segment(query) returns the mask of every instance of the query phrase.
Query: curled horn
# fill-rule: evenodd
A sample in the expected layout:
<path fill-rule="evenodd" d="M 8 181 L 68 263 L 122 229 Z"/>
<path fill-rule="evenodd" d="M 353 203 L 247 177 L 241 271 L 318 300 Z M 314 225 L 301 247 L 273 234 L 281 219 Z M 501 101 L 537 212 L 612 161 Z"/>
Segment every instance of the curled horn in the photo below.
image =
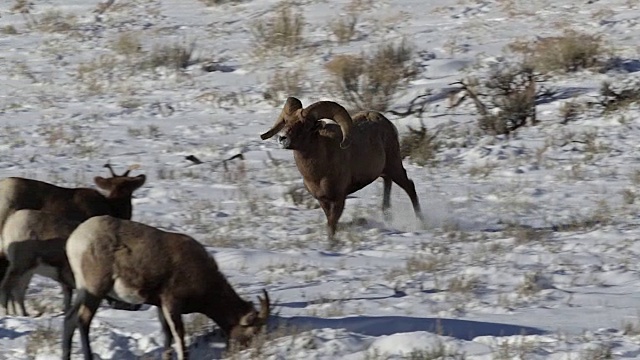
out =
<path fill-rule="evenodd" d="M 310 120 L 316 121 L 324 118 L 334 120 L 341 128 L 343 138 L 340 147 L 343 149 L 349 147 L 351 141 L 350 134 L 352 128 L 353 122 L 346 109 L 342 106 L 335 102 L 329 101 L 321 101 L 313 104 L 304 109 L 302 113 L 303 117 Z"/>
<path fill-rule="evenodd" d="M 273 126 L 270 130 L 266 132 L 261 135 L 261 139 L 264 140 L 268 139 L 272 137 L 276 134 L 284 127 L 285 123 L 285 118 L 290 115 L 297 110 L 302 108 L 302 104 L 300 100 L 294 97 L 289 97 L 286 102 L 278 118 Z"/>
<path fill-rule="evenodd" d="M 262 322 L 266 322 L 268 318 L 270 311 L 270 301 L 268 293 L 263 289 L 264 298 L 258 296 L 258 299 L 260 303 L 260 310 L 258 316 L 258 317 Z"/>

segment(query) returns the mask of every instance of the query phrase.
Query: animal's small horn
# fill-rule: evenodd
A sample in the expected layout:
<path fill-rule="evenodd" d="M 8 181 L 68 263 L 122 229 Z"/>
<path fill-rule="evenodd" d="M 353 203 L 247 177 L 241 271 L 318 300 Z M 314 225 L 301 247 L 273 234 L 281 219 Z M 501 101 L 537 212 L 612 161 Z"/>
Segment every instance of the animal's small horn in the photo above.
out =
<path fill-rule="evenodd" d="M 267 320 L 270 312 L 270 301 L 268 293 L 263 289 L 264 298 L 258 296 L 258 299 L 260 303 L 260 309 L 258 317 L 264 322 Z"/>
<path fill-rule="evenodd" d="M 266 132 L 261 135 L 261 139 L 264 140 L 268 139 L 272 137 L 276 134 L 284 127 L 285 123 L 285 117 L 291 114 L 297 110 L 302 108 L 302 104 L 300 100 L 294 97 L 289 97 L 286 101 L 284 107 L 274 125 L 270 130 Z"/>
<path fill-rule="evenodd" d="M 129 174 L 131 170 L 135 170 L 140 168 L 140 165 L 138 164 L 131 164 L 123 174 L 122 177 L 127 177 Z"/>
<path fill-rule="evenodd" d="M 353 122 L 346 109 L 342 106 L 335 102 L 329 101 L 320 101 L 309 106 L 303 110 L 303 116 L 304 118 L 316 121 L 324 118 L 334 120 L 341 128 L 343 138 L 340 147 L 344 149 L 349 147 L 351 141 L 350 134 L 352 128 Z"/>
<path fill-rule="evenodd" d="M 112 177 L 116 177 L 119 175 L 116 175 L 110 163 L 106 163 L 103 167 L 108 168 L 112 176 Z"/>

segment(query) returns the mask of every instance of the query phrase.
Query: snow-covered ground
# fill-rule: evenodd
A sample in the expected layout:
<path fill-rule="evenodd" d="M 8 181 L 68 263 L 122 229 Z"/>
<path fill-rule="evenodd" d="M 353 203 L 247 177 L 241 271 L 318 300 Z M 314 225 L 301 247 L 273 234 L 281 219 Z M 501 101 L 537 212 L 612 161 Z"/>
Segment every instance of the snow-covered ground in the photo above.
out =
<path fill-rule="evenodd" d="M 270 128 L 287 95 L 299 96 L 305 105 L 320 99 L 340 100 L 324 86 L 329 76 L 324 67 L 336 54 L 359 54 L 385 42 L 405 38 L 415 46 L 419 73 L 392 107 L 402 111 L 411 99 L 431 88 L 437 95 L 471 72 L 482 76 L 488 64 L 505 61 L 504 46 L 519 39 L 560 35 L 565 28 L 602 36 L 627 65 L 606 72 L 582 71 L 554 76 L 546 84 L 582 100 L 596 96 L 603 80 L 618 81 L 638 78 L 640 2 L 634 0 L 295 0 L 304 20 L 306 48 L 295 54 L 257 55 L 251 24 L 273 15 L 275 0 L 245 0 L 206 7 L 202 0 L 117 0 L 103 15 L 95 12 L 97 0 L 36 0 L 27 15 L 11 9 L 21 2 L 11 0 L 0 2 L 0 169 L 3 176 L 31 177 L 66 186 L 93 186 L 92 177 L 107 174 L 103 166 L 109 160 L 119 171 L 135 163 L 148 182 L 134 195 L 134 220 L 189 234 L 206 244 L 237 291 L 248 300 L 256 297 L 265 288 L 274 303 L 269 339 L 256 347 L 233 356 L 254 359 L 640 359 L 640 220 L 634 199 L 640 180 L 640 110 L 637 105 L 606 116 L 591 110 L 564 126 L 559 114 L 569 96 L 558 96 L 538 105 L 539 126 L 518 129 L 510 138 L 478 134 L 474 105 L 470 101 L 448 112 L 446 96 L 436 97 L 423 121 L 447 145 L 438 150 L 434 164 L 423 167 L 404 161 L 410 178 L 413 178 L 429 225 L 423 229 L 414 219 L 409 198 L 395 185 L 392 192 L 394 220 L 386 224 L 380 211 L 383 185 L 378 181 L 349 197 L 338 235 L 343 245 L 329 250 L 323 212 L 304 193 L 291 153 L 258 135 Z M 39 276 L 32 279 L 27 306 L 37 317 L 0 317 L 0 359 L 60 358 L 61 293 L 57 284 Z M 154 308 L 133 312 L 101 308 L 92 324 L 92 349 L 102 359 L 160 358 L 162 337 Z M 160 44 L 194 44 L 197 62 L 180 71 L 164 68 L 133 70 L 134 64 Z M 207 333 L 215 327 L 200 318 L 186 315 L 192 357 L 199 360 L 225 357 L 222 339 Z M 283 95 L 280 101 L 264 100 L 271 79 L 275 73 L 303 69 L 302 91 Z M 332 19 L 347 18 L 348 5 L 359 5 L 354 40 L 339 45 L 330 29 Z M 415 116 L 400 119 L 388 114 L 404 135 Z M 227 162 L 227 170 L 219 162 L 241 152 L 245 159 Z M 123 39 L 140 39 L 142 48 L 132 50 Z M 215 61 L 219 70 L 203 72 L 202 64 Z M 184 159 L 191 154 L 207 162 L 197 166 Z M 294 201 L 294 189 L 304 201 Z M 73 348 L 79 354 L 78 335 Z"/>

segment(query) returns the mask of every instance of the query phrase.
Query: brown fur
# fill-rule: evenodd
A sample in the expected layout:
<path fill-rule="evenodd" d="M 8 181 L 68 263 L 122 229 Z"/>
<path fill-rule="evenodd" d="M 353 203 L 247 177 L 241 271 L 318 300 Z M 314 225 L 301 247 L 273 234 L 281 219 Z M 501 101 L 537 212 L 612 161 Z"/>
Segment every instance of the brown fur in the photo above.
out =
<path fill-rule="evenodd" d="M 0 304 L 9 312 L 9 301 L 12 300 L 13 314 L 17 314 L 16 301 L 20 307 L 22 316 L 28 316 L 24 303 L 25 293 L 32 275 L 36 273 L 51 278 L 60 283 L 63 289 L 65 312 L 69 308 L 72 289 L 74 285 L 73 276 L 69 267 L 65 251 L 65 243 L 67 238 L 80 222 L 65 219 L 53 214 L 36 210 L 21 209 L 11 214 L 5 223 L 2 233 L 6 257 L 9 262 L 9 266 L 0 286 Z"/>
<path fill-rule="evenodd" d="M 80 330 L 83 337 L 88 335 L 89 323 L 83 320 L 82 312 L 95 313 L 97 307 L 91 307 L 92 299 L 101 299 L 111 292 L 125 300 L 127 296 L 133 294 L 129 301 L 136 297 L 140 302 L 157 306 L 166 341 L 165 346 L 169 352 L 172 338 L 176 340 L 179 358 L 187 353 L 184 347 L 184 331 L 181 314 L 198 312 L 204 314 L 216 322 L 231 340 L 245 343 L 260 330 L 267 320 L 269 304 L 262 301 L 261 316 L 251 303 L 240 298 L 220 271 L 214 259 L 199 242 L 186 235 L 168 232 L 136 222 L 118 219 L 108 216 L 99 216 L 87 220 L 72 233 L 67 243 L 67 252 L 79 292 L 83 292 L 65 320 L 65 334 L 63 345 L 67 359 L 70 352 L 70 344 L 75 320 L 79 320 Z M 89 343 L 82 346 L 86 354 L 90 354 Z M 171 330 L 170 323 L 175 323 L 175 331 Z M 125 291 L 117 287 L 124 284 Z"/>
<path fill-rule="evenodd" d="M 278 139 L 285 147 L 294 151 L 294 159 L 309 192 L 320 202 L 328 221 L 329 239 L 334 239 L 338 221 L 342 213 L 347 195 L 359 190 L 381 177 L 384 181 L 383 212 L 389 217 L 391 183 L 394 182 L 406 191 L 411 199 L 415 214 L 422 221 L 422 215 L 414 184 L 407 176 L 401 158 L 397 129 L 384 115 L 375 111 L 363 111 L 348 119 L 341 119 L 338 125 L 319 122 L 323 117 L 333 119 L 337 113 L 343 118 L 346 110 L 335 102 L 326 101 L 315 103 L 303 110 L 299 99 L 289 98 L 280 116 L 272 128 L 261 136 L 263 140 L 269 138 L 280 132 L 285 134 Z M 345 128 L 349 130 L 345 137 Z"/>
<path fill-rule="evenodd" d="M 7 267 L 0 266 L 0 279 L 8 278 L 0 288 L 0 299 L 5 308 L 10 297 L 17 296 L 24 317 L 27 315 L 23 302 L 24 292 L 32 273 L 38 268 L 39 262 L 60 263 L 58 257 L 51 254 L 64 253 L 64 242 L 49 242 L 48 239 L 65 239 L 81 221 L 94 216 L 108 214 L 122 218 L 130 219 L 132 214 L 131 198 L 134 191 L 145 183 L 145 174 L 130 178 L 127 171 L 122 177 L 112 172 L 113 178 L 94 177 L 95 184 L 108 192 L 105 196 L 97 190 L 86 188 L 65 188 L 37 180 L 13 177 L 0 180 L 0 262 L 9 261 L 21 261 Z M 36 215 L 39 219 L 20 225 L 24 228 L 6 230 L 5 225 L 10 216 L 20 209 L 40 210 L 46 214 Z M 61 283 L 65 292 L 65 307 L 69 305 L 66 287 L 74 285 L 66 281 Z M 15 243 L 28 240 L 38 240 L 19 245 Z M 58 267 L 59 274 L 64 271 L 64 267 Z M 12 273 L 11 278 L 4 274 L 8 271 Z M 9 254 L 9 245 L 14 249 Z M 64 279 L 54 277 L 58 282 Z M 64 221 L 74 222 L 73 226 Z M 13 289 L 14 284 L 18 285 L 18 289 Z M 7 233 L 11 238 L 5 240 Z M 37 224 L 40 220 L 44 224 Z M 11 258 L 7 259 L 8 254 Z"/>

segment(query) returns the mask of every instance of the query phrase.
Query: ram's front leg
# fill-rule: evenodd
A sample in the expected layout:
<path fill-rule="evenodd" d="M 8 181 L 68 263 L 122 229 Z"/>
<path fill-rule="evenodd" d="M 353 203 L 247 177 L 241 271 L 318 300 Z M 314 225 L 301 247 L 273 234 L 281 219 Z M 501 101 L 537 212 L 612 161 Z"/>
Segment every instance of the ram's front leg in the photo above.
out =
<path fill-rule="evenodd" d="M 334 201 L 326 200 L 320 200 L 320 204 L 322 208 L 325 213 L 327 220 L 328 238 L 331 244 L 331 245 L 335 245 L 335 234 L 337 230 L 337 225 L 340 218 L 344 209 L 345 203 L 345 199 Z"/>

